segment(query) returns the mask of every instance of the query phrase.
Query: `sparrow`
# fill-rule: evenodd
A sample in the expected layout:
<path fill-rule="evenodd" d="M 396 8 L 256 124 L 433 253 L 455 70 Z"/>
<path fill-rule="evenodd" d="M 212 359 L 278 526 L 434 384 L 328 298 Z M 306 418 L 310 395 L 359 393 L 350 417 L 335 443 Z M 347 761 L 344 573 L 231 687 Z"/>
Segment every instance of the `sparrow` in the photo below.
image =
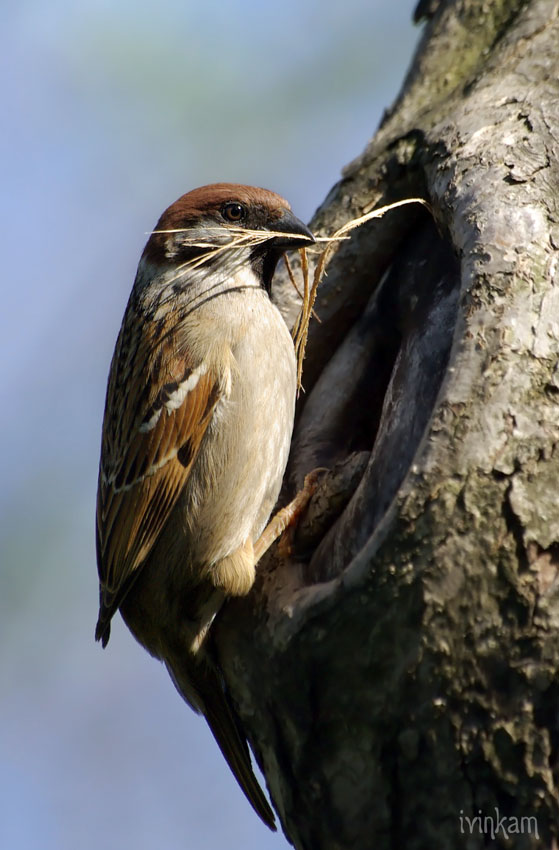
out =
<path fill-rule="evenodd" d="M 101 602 L 95 637 L 107 646 L 112 618 L 118 609 L 135 639 L 166 666 L 179 693 L 194 710 L 204 716 L 224 756 L 253 808 L 270 828 L 275 829 L 274 815 L 252 770 L 247 742 L 207 639 L 211 624 L 227 598 L 247 594 L 255 581 L 255 546 L 275 506 L 286 466 L 293 427 L 296 392 L 296 361 L 290 332 L 270 296 L 275 266 L 284 251 L 314 242 L 313 234 L 292 212 L 288 202 L 270 190 L 220 182 L 185 193 L 162 214 L 143 251 L 111 362 L 104 415 L 97 498 L 96 539 Z"/>

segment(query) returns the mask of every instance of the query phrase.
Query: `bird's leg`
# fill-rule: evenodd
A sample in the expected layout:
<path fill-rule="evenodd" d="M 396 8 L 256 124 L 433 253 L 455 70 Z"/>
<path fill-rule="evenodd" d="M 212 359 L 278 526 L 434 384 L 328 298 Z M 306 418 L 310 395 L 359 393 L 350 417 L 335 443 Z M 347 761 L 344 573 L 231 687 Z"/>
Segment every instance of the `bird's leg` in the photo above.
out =
<path fill-rule="evenodd" d="M 319 479 L 324 470 L 316 469 L 309 473 L 305 478 L 303 487 L 289 504 L 280 510 L 270 521 L 254 545 L 255 565 L 280 535 L 289 527 L 295 525 L 308 504 L 318 485 Z"/>

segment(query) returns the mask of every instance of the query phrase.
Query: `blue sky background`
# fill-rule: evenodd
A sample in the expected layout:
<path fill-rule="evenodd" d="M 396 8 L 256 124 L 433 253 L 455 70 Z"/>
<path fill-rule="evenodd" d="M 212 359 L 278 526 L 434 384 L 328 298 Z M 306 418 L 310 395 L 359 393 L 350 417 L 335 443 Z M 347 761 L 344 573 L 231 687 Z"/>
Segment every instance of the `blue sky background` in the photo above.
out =
<path fill-rule="evenodd" d="M 164 208 L 182 193 L 204 183 L 225 180 L 263 185 L 288 197 L 297 215 L 307 221 L 348 162 L 362 150 L 399 88 L 419 33 L 410 23 L 415 0 L 285 0 L 281 2 L 159 0 L 158 4 L 124 0 L 17 0 L 0 8 L 1 165 L 2 293 L 0 320 L 0 428 L 2 452 L 0 487 L 0 847 L 21 850 L 191 850 L 228 847 L 279 850 L 289 845 L 260 824 L 238 789 L 203 722 L 182 703 L 163 669 L 136 645 L 119 619 L 106 652 L 92 641 L 98 600 L 93 525 L 100 432 L 108 365 L 145 237 Z"/>

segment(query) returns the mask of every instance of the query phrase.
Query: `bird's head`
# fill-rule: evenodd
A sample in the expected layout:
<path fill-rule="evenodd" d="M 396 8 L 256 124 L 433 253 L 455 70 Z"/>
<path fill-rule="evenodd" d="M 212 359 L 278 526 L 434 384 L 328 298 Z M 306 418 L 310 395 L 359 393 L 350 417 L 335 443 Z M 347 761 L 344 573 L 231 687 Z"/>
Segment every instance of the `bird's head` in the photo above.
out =
<path fill-rule="evenodd" d="M 145 247 L 143 260 L 153 268 L 184 267 L 186 273 L 189 268 L 198 268 L 210 271 L 216 267 L 233 269 L 241 264 L 250 263 L 268 292 L 278 259 L 284 251 L 310 244 L 316 240 L 309 228 L 293 214 L 287 201 L 277 194 L 264 189 L 236 184 L 220 183 L 198 188 L 182 196 L 162 214 Z"/>

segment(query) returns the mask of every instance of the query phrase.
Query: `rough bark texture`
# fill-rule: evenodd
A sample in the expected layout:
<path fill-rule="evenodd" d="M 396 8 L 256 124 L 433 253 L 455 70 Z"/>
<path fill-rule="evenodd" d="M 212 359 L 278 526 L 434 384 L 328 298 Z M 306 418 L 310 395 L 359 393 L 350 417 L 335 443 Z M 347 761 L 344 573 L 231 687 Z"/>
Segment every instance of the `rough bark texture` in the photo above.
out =
<path fill-rule="evenodd" d="M 312 467 L 330 467 L 291 561 L 271 552 L 252 595 L 229 605 L 216 629 L 216 642 L 226 680 L 263 769 L 286 835 L 296 848 L 391 848 L 553 847 L 558 827 L 559 685 L 559 270 L 559 24 L 557 3 L 550 0 L 429 0 L 419 10 L 430 17 L 400 97 L 364 153 L 348 167 L 313 220 L 314 231 L 327 233 L 373 206 L 420 194 L 432 202 L 434 219 L 421 208 L 405 207 L 354 232 L 333 257 L 315 309 L 323 322 L 312 327 L 286 490 L 293 490 Z M 289 319 L 296 302 L 284 286 L 282 303 Z"/>

